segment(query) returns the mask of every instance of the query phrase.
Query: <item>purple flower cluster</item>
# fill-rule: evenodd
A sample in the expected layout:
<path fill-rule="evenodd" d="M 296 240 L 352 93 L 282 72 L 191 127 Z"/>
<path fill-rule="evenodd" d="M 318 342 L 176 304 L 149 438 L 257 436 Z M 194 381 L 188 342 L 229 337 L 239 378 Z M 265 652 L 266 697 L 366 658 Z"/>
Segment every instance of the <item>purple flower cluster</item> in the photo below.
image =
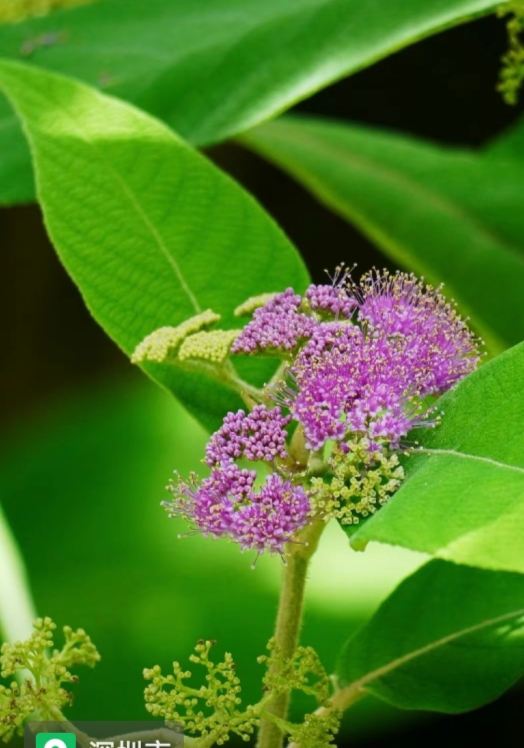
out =
<path fill-rule="evenodd" d="M 200 483 L 179 481 L 170 487 L 174 497 L 172 501 L 164 503 L 171 515 L 180 515 L 191 521 L 202 533 L 215 537 L 228 537 L 239 543 L 243 549 L 267 550 L 282 553 L 285 543 L 290 541 L 297 530 L 306 524 L 311 506 L 303 489 L 275 474 L 269 475 L 259 491 L 255 487 L 257 471 L 240 468 L 234 461 L 243 457 L 249 460 L 271 462 L 277 457 L 286 458 L 285 442 L 286 436 L 285 426 L 290 422 L 290 416 L 284 417 L 278 407 L 270 409 L 258 404 L 249 415 L 241 411 L 227 414 L 221 427 L 211 438 L 206 449 L 206 462 L 212 469 L 211 475 Z"/>
<path fill-rule="evenodd" d="M 313 334 L 316 324 L 314 319 L 299 311 L 302 301 L 302 297 L 294 292 L 292 287 L 275 296 L 261 308 L 255 310 L 252 321 L 245 328 L 233 344 L 231 353 L 246 353 L 279 351 L 290 352 Z"/>
<path fill-rule="evenodd" d="M 344 287 L 340 285 L 310 285 L 306 292 L 305 296 L 311 309 L 320 314 L 324 313 L 333 317 L 349 319 L 357 305 L 356 300 L 350 296 Z"/>
<path fill-rule="evenodd" d="M 290 415 L 284 415 L 280 407 L 255 406 L 251 412 L 229 413 L 206 447 L 206 462 L 212 473 L 207 479 L 172 485 L 173 501 L 165 503 L 170 513 L 182 515 L 206 535 L 231 538 L 245 548 L 283 553 L 284 547 L 307 522 L 312 512 L 303 474 L 293 473 L 295 462 L 286 460 L 286 428 L 292 418 L 302 426 L 307 449 L 319 451 L 328 440 L 336 442 L 338 455 L 349 455 L 352 443 L 363 443 L 372 461 L 380 462 L 382 450 L 397 449 L 413 426 L 431 426 L 437 422 L 425 398 L 445 392 L 477 366 L 479 355 L 475 338 L 439 290 L 427 287 L 412 275 L 374 272 L 366 274 L 357 287 L 345 271 L 330 285 L 310 285 L 303 298 L 290 288 L 272 297 L 263 307 L 259 307 L 232 347 L 234 353 L 274 353 L 291 362 L 279 391 L 280 402 L 289 409 Z M 265 462 L 276 469 L 259 488 L 255 484 L 258 473 L 235 464 L 240 459 Z"/>
<path fill-rule="evenodd" d="M 244 457 L 249 460 L 271 462 L 278 456 L 283 458 L 287 455 L 285 445 L 287 435 L 285 428 L 291 420 L 291 416 L 283 416 L 279 407 L 269 410 L 263 405 L 256 405 L 251 413 L 247 414 L 241 409 L 236 413 L 229 413 L 224 419 L 222 427 L 212 436 L 206 448 L 206 464 L 211 467 Z"/>
<path fill-rule="evenodd" d="M 312 337 L 320 323 L 331 320 L 350 319 L 358 305 L 357 300 L 348 291 L 346 287 L 347 271 L 342 267 L 337 269 L 337 273 L 332 285 L 310 285 L 303 298 L 291 288 L 276 295 L 262 307 L 255 310 L 252 321 L 247 325 L 235 341 L 231 349 L 231 353 L 295 353 L 299 347 Z"/>
<path fill-rule="evenodd" d="M 389 336 L 397 335 L 404 340 L 404 349 L 418 371 L 420 395 L 440 394 L 451 387 L 475 368 L 479 360 L 476 343 L 465 322 L 440 293 L 440 287 L 436 289 L 424 288 L 423 282 L 412 275 L 398 273 L 394 274 L 370 272 L 361 279 L 361 302 L 359 310 L 360 323 L 367 323 L 372 330 L 380 331 Z"/>
<path fill-rule="evenodd" d="M 373 272 L 363 277 L 360 288 L 352 288 L 358 308 L 353 324 L 335 323 L 319 324 L 314 335 L 298 354 L 290 372 L 295 384 L 295 391 L 287 390 L 287 403 L 294 418 L 302 424 L 309 449 L 319 449 L 328 440 L 341 440 L 360 433 L 370 439 L 370 449 L 378 449 L 381 442 L 396 449 L 412 427 L 435 425 L 423 403 L 425 397 L 442 393 L 475 368 L 479 358 L 475 340 L 465 324 L 437 290 L 423 287 L 423 283 L 412 276 L 399 273 L 392 275 Z"/>
<path fill-rule="evenodd" d="M 351 434 L 362 434 L 368 436 L 372 449 L 377 445 L 377 438 L 385 441 L 392 447 L 398 446 L 400 440 L 416 422 L 417 409 L 411 405 L 412 371 L 398 340 L 388 338 L 384 333 L 367 337 L 359 327 L 351 325 L 340 328 L 335 337 L 331 330 L 327 343 L 321 329 L 312 342 L 314 349 L 324 348 L 320 355 L 315 355 L 307 346 L 299 355 L 292 371 L 297 391 L 290 399 L 289 404 L 293 417 L 302 424 L 308 448 L 318 450 L 328 440 L 341 441 Z"/>

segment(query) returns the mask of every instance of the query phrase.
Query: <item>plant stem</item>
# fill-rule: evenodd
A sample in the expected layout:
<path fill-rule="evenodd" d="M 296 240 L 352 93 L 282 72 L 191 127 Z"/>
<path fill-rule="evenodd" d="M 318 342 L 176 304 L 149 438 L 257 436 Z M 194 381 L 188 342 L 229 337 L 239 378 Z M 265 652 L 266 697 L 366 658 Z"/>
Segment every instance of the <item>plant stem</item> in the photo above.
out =
<path fill-rule="evenodd" d="M 307 572 L 310 560 L 317 547 L 320 536 L 325 526 L 323 521 L 315 521 L 302 532 L 298 539 L 299 543 L 293 546 L 286 557 L 274 638 L 283 658 L 291 658 L 297 648 L 302 620 L 304 596 Z M 284 734 L 276 724 L 267 720 L 262 720 L 257 744 L 258 748 L 281 748 L 283 744 Z M 279 719 L 286 719 L 289 703 L 289 693 L 276 695 L 265 709 Z M 274 664 L 272 673 L 278 672 L 278 666 Z"/>
<path fill-rule="evenodd" d="M 12 533 L 3 512 L 0 507 L 0 627 L 4 639 L 11 642 L 25 639 L 31 635 L 36 614 L 22 558 Z"/>
<path fill-rule="evenodd" d="M 256 403 L 266 402 L 268 398 L 263 389 L 255 387 L 239 377 L 234 366 L 230 361 L 228 365 L 223 369 L 219 379 L 222 382 L 238 392 L 244 400 L 247 394 L 248 399 L 252 400 Z M 250 406 L 252 405 L 249 401 L 245 403 Z"/>

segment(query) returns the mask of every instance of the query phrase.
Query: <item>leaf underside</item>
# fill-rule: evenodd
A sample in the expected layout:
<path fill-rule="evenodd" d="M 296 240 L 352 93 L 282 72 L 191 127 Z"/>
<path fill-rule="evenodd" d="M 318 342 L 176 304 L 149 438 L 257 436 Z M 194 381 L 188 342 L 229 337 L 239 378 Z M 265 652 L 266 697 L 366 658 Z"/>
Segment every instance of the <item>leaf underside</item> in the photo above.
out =
<path fill-rule="evenodd" d="M 523 575 L 469 568 L 438 560 L 428 563 L 404 581 L 380 607 L 363 629 L 347 642 L 340 656 L 337 669 L 341 687 L 349 684 L 401 708 L 430 710 L 453 713 L 474 709 L 496 698 L 520 678 L 524 672 L 524 579 Z"/>

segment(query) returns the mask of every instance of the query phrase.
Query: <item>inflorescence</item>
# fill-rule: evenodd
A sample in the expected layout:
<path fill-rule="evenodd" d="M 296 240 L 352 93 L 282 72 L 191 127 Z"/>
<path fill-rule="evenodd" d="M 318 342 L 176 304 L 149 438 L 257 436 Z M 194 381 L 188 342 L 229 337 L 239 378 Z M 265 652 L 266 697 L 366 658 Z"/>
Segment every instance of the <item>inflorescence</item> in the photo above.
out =
<path fill-rule="evenodd" d="M 524 4 L 523 0 L 509 0 L 498 7 L 498 16 L 507 17 L 508 48 L 501 60 L 502 65 L 499 76 L 498 90 L 501 94 L 506 104 L 515 105 L 519 102 L 520 91 L 524 80 Z"/>
<path fill-rule="evenodd" d="M 276 720 L 267 708 L 276 695 L 298 691 L 315 698 L 317 706 L 331 707 L 330 697 L 331 683 L 316 653 L 309 647 L 298 647 L 292 658 L 284 658 L 273 638 L 268 645 L 269 654 L 258 658 L 258 662 L 267 668 L 263 681 L 264 695 L 259 703 L 242 708 L 241 685 L 232 656 L 227 652 L 223 660 L 217 664 L 209 657 L 216 642 L 200 640 L 189 660 L 204 670 L 204 685 L 198 686 L 193 683 L 191 671 L 183 669 L 178 662 L 173 662 L 173 672 L 164 676 L 159 665 L 143 671 L 148 684 L 145 691 L 146 710 L 156 718 L 183 725 L 185 734 L 198 734 L 207 746 L 215 743 L 222 745 L 235 735 L 248 742 L 263 718 Z M 291 740 L 299 742 L 302 748 L 329 748 L 338 729 L 341 715 L 337 710 L 327 708 L 325 714 L 314 713 L 306 715 L 303 723 L 297 724 L 282 719 L 278 719 L 278 725 Z"/>
<path fill-rule="evenodd" d="M 404 475 L 398 455 L 409 446 L 408 433 L 415 428 L 434 427 L 440 420 L 433 401 L 472 371 L 479 362 L 478 341 L 440 291 L 409 274 L 374 271 L 365 274 L 357 286 L 347 271 L 339 268 L 331 285 L 311 285 L 302 296 L 290 288 L 281 293 L 258 296 L 237 307 L 236 314 L 253 317 L 241 331 L 199 332 L 219 319 L 211 310 L 175 328 L 164 328 L 148 337 L 137 349 L 133 360 L 184 361 L 184 345 L 197 364 L 199 359 L 224 382 L 232 381 L 232 356 L 270 356 L 282 359 L 278 376 L 256 397 L 252 388 L 244 394 L 251 411 L 230 412 L 207 445 L 205 462 L 212 473 L 201 481 L 195 474 L 186 482 L 179 477 L 168 486 L 173 498 L 163 503 L 171 516 L 183 516 L 198 531 L 215 538 L 228 537 L 244 548 L 284 554 L 287 542 L 301 543 L 299 531 L 314 520 L 336 518 L 344 525 L 354 525 L 378 510 L 400 486 Z M 216 351 L 210 343 L 218 336 Z"/>
<path fill-rule="evenodd" d="M 73 630 L 67 626 L 63 628 L 65 643 L 61 650 L 54 648 L 54 632 L 56 626 L 49 617 L 35 620 L 33 634 L 25 641 L 12 644 L 4 643 L 1 649 L 0 664 L 2 678 L 13 678 L 8 686 L 0 685 L 0 736 L 5 742 L 16 732 L 21 730 L 24 721 L 32 714 L 34 719 L 47 720 L 64 720 L 60 710 L 71 703 L 73 696 L 68 689 L 69 684 L 77 684 L 78 676 L 71 674 L 70 669 L 79 665 L 94 666 L 100 659 L 97 649 L 83 629 Z"/>
<path fill-rule="evenodd" d="M 210 652 L 215 642 L 200 640 L 195 648 L 195 653 L 189 657 L 191 662 L 204 668 L 205 672 L 205 685 L 196 688 L 185 682 L 191 679 L 192 673 L 183 669 L 178 662 L 173 662 L 173 674 L 163 675 L 159 666 L 144 670 L 144 678 L 150 682 L 145 691 L 146 710 L 157 719 L 161 718 L 169 722 L 182 723 L 186 733 L 199 733 L 202 738 L 209 737 L 220 746 L 229 740 L 230 734 L 234 734 L 247 741 L 260 723 L 260 716 L 253 707 L 249 707 L 243 712 L 239 709 L 241 688 L 232 656 L 227 652 L 222 662 L 215 664 L 210 658 Z"/>

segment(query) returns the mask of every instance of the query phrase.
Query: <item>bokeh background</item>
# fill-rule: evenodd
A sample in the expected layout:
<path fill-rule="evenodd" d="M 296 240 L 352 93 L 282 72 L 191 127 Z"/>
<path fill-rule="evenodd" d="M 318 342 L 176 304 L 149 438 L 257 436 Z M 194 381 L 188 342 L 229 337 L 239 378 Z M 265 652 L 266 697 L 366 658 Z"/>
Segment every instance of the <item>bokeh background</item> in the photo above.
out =
<path fill-rule="evenodd" d="M 281 561 L 264 558 L 251 570 L 252 559 L 226 544 L 176 536 L 185 529 L 168 520 L 159 507 L 165 485 L 175 467 L 183 474 L 198 467 L 206 436 L 175 402 L 139 374 L 90 317 L 79 294 L 60 265 L 46 237 L 38 207 L 31 205 L 0 210 L 2 269 L 0 276 L 0 319 L 3 356 L 0 378 L 2 436 L 0 444 L 0 499 L 24 555 L 38 611 L 63 624 L 86 627 L 104 657 L 96 672 L 83 672 L 71 716 L 86 719 L 143 719 L 141 668 L 159 663 L 168 669 L 173 659 L 185 660 L 198 637 L 216 638 L 218 651 L 232 650 L 244 683 L 246 700 L 257 699 L 261 670 L 256 661 L 272 631 Z M 506 47 L 505 24 L 493 16 L 433 37 L 325 90 L 297 107 L 300 111 L 396 129 L 453 146 L 480 147 L 514 121 L 524 108 L 506 106 L 495 91 L 499 59 Z M 415 554 L 377 546 L 360 555 L 348 550 L 345 536 L 334 526 L 325 538 L 312 570 L 303 641 L 316 647 L 327 667 L 332 667 L 340 645 L 397 582 L 425 559 Z M 297 245 L 317 283 L 341 261 L 358 264 L 358 274 L 375 265 L 391 266 L 369 242 L 271 166 L 232 143 L 211 149 L 207 154 L 255 194 Z M 347 718 L 339 746 L 425 746 L 476 747 L 481 740 L 505 748 L 521 745 L 524 722 L 522 704 L 524 694 L 518 687 L 494 704 L 465 716 L 445 717 L 397 712 L 368 698 Z"/>

